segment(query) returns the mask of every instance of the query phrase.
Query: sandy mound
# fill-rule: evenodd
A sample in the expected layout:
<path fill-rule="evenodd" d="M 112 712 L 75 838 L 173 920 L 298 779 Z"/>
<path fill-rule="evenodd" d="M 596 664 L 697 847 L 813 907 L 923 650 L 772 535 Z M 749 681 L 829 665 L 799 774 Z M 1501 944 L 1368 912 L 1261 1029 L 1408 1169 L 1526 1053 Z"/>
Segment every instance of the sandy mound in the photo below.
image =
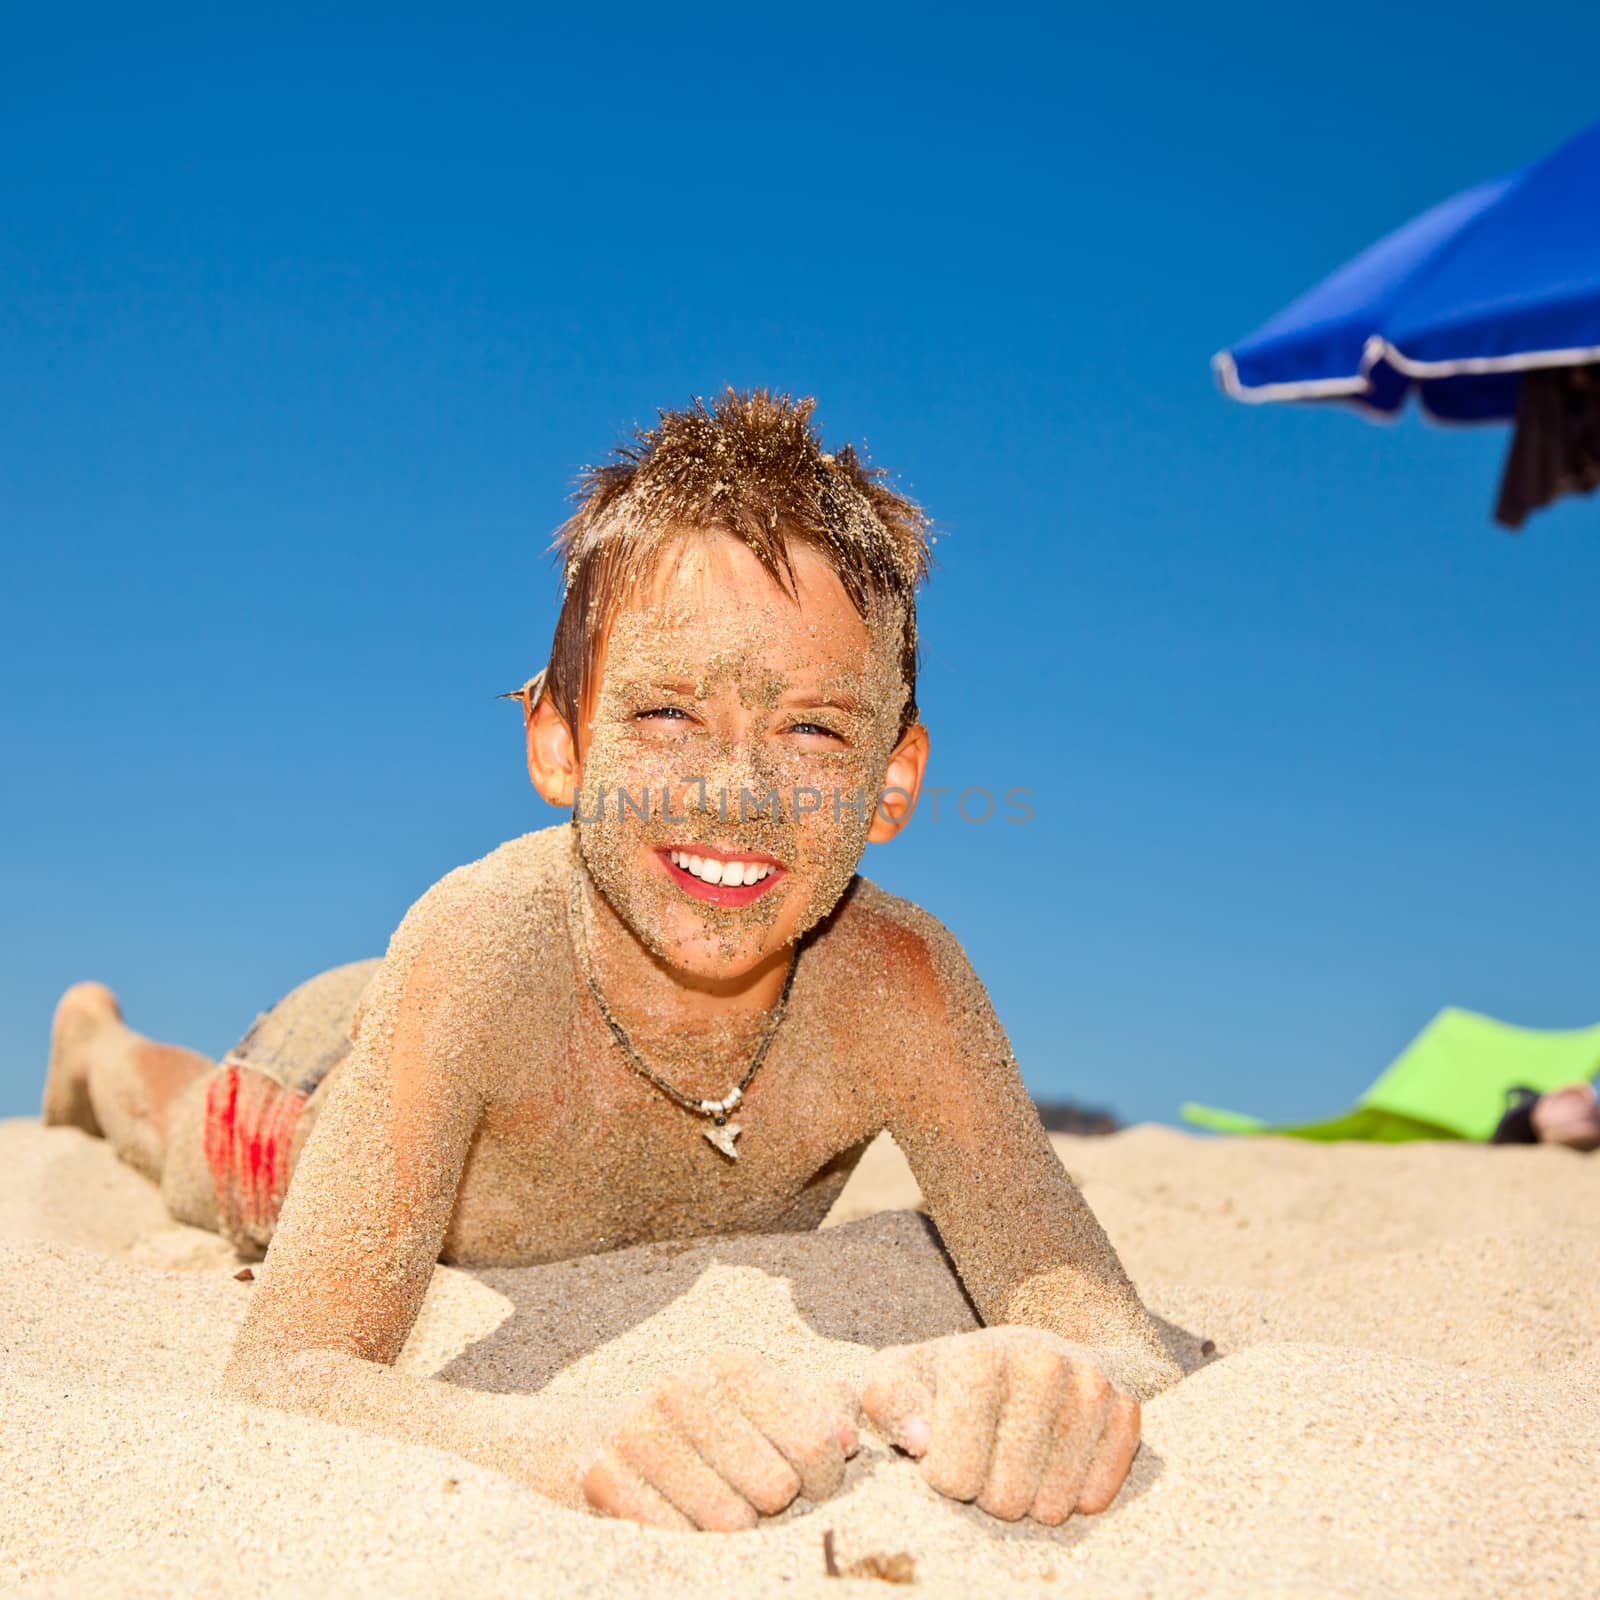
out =
<path fill-rule="evenodd" d="M 1004 1525 L 927 1492 L 912 1465 L 868 1441 L 839 1497 L 740 1536 L 662 1535 L 559 1510 L 506 1480 L 448 1455 L 213 1398 L 210 1392 L 250 1293 L 220 1241 L 170 1224 L 152 1188 L 82 1134 L 0 1123 L 0 1482 L 0 1579 L 27 1594 L 602 1594 L 851 1592 L 824 1575 L 822 1533 L 831 1529 L 839 1563 L 908 1554 L 919 1590 L 951 1596 L 1066 1588 L 1092 1595 L 1581 1594 L 1600 1591 L 1600 1514 L 1593 1511 L 1600 1426 L 1600 1160 L 1540 1149 L 1315 1147 L 1284 1141 L 1201 1140 L 1154 1127 L 1057 1143 L 1156 1311 L 1190 1335 L 1197 1372 L 1146 1408 L 1145 1446 L 1113 1510 L 1055 1531 Z M 721 1343 L 748 1347 L 797 1370 L 854 1377 L 872 1347 L 972 1327 L 972 1314 L 924 1219 L 908 1212 L 918 1193 L 891 1145 L 875 1148 L 822 1234 L 655 1246 L 525 1271 L 438 1272 L 404 1362 L 483 1390 L 625 1395 Z"/>

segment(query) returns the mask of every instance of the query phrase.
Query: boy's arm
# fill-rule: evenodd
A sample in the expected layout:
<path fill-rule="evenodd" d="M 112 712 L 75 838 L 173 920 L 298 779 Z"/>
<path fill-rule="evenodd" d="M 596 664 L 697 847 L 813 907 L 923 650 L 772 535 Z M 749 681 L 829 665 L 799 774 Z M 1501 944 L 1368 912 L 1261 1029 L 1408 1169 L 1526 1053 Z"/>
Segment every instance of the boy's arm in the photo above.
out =
<path fill-rule="evenodd" d="M 448 1449 L 575 1505 L 580 1462 L 598 1444 L 598 1418 L 570 1417 L 531 1397 L 484 1394 L 391 1370 L 420 1308 L 446 1230 L 466 1158 L 498 1060 L 489 1007 L 469 976 L 447 925 L 401 971 L 393 955 L 375 982 L 359 1038 L 300 1158 L 266 1264 L 223 1379 L 225 1392 L 250 1400 Z"/>
<path fill-rule="evenodd" d="M 224 1390 L 241 1398 L 444 1449 L 517 1479 L 557 1501 L 667 1528 L 736 1531 L 786 1507 L 798 1492 L 818 1501 L 836 1490 L 855 1444 L 855 1401 L 794 1382 L 746 1356 L 728 1352 L 647 1394 L 605 1403 L 554 1402 L 541 1395 L 487 1394 L 391 1370 L 420 1307 L 453 1208 L 465 1160 L 486 1101 L 544 1051 L 504 1038 L 505 999 L 529 960 L 525 944 L 462 953 L 449 922 L 402 973 L 392 952 L 414 943 L 405 927 L 368 995 L 359 1039 L 301 1156 L 266 1264 L 224 1377 Z"/>
<path fill-rule="evenodd" d="M 1074 1509 L 1097 1510 L 1112 1499 L 1138 1446 L 1138 1404 L 1180 1376 L 1108 1239 L 1056 1156 L 1024 1089 L 1009 1044 L 980 982 L 953 935 L 929 917 L 891 934 L 907 985 L 882 1058 L 885 1120 L 920 1183 L 934 1222 L 988 1331 L 880 1357 L 864 1400 L 868 1413 L 924 1458 L 924 1472 L 934 1486 L 1005 1516 L 1058 1521 Z"/>

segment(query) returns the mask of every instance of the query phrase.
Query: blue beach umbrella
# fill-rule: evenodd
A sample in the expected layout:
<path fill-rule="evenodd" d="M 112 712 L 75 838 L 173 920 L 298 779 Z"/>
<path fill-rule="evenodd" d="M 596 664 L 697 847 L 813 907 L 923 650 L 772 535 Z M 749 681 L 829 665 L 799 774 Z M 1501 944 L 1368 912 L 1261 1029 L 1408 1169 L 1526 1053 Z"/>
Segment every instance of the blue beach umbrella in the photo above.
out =
<path fill-rule="evenodd" d="M 1213 365 L 1225 392 L 1243 401 L 1344 401 L 1377 416 L 1393 416 L 1414 387 L 1426 415 L 1448 422 L 1516 422 L 1497 515 L 1506 526 L 1519 527 L 1527 512 L 1567 493 L 1588 492 L 1600 484 L 1600 122 L 1542 160 L 1453 196 L 1385 237 L 1284 309 L 1245 341 L 1215 356 Z"/>

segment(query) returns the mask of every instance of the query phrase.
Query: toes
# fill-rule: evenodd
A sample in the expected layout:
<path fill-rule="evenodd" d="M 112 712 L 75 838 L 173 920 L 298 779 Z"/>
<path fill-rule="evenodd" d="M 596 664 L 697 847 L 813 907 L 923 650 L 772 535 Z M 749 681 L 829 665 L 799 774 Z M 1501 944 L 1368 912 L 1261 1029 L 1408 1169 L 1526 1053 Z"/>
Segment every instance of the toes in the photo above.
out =
<path fill-rule="evenodd" d="M 89 1095 L 86 1045 L 101 1025 L 120 1020 L 121 1014 L 114 994 L 104 984 L 83 981 L 68 988 L 57 1003 L 52 1023 L 50 1051 L 40 1113 L 44 1124 L 76 1126 L 95 1136 L 101 1133 Z"/>
<path fill-rule="evenodd" d="M 116 996 L 106 985 L 92 980 L 72 984 L 60 997 L 55 1010 L 55 1020 L 58 1025 L 68 1020 L 93 1019 L 120 1020 L 122 1015 Z"/>

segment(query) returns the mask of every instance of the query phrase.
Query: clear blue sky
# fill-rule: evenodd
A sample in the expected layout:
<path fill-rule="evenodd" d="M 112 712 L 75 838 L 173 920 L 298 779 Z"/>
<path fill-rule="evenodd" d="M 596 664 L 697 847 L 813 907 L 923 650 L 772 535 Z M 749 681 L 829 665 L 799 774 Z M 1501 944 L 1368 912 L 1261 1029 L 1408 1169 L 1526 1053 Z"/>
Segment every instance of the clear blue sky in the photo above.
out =
<path fill-rule="evenodd" d="M 1567 503 L 1513 540 L 1488 521 L 1505 435 L 1228 404 L 1212 387 L 1207 358 L 1375 236 L 1454 189 L 1535 157 L 1600 113 L 1593 6 L 1355 3 L 1338 7 L 601 7 L 37 7 L 12 14 L 0 63 L 0 647 L 5 677 L 0 805 L 0 1111 L 35 1107 L 54 996 L 83 975 L 111 982 L 142 1029 L 220 1053 L 274 997 L 321 967 L 377 951 L 408 904 L 445 870 L 550 820 L 522 774 L 517 713 L 493 699 L 544 661 L 557 591 L 544 551 L 574 471 L 656 408 L 733 382 L 816 394 L 829 438 L 865 440 L 943 525 L 923 620 L 935 783 L 1035 790 L 1030 825 L 919 823 L 864 868 L 954 927 L 987 980 L 1033 1088 L 1169 1120 L 1185 1096 L 1291 1117 L 1337 1110 L 1446 1002 L 1545 1027 L 1599 1020 L 1600 502 Z"/>

